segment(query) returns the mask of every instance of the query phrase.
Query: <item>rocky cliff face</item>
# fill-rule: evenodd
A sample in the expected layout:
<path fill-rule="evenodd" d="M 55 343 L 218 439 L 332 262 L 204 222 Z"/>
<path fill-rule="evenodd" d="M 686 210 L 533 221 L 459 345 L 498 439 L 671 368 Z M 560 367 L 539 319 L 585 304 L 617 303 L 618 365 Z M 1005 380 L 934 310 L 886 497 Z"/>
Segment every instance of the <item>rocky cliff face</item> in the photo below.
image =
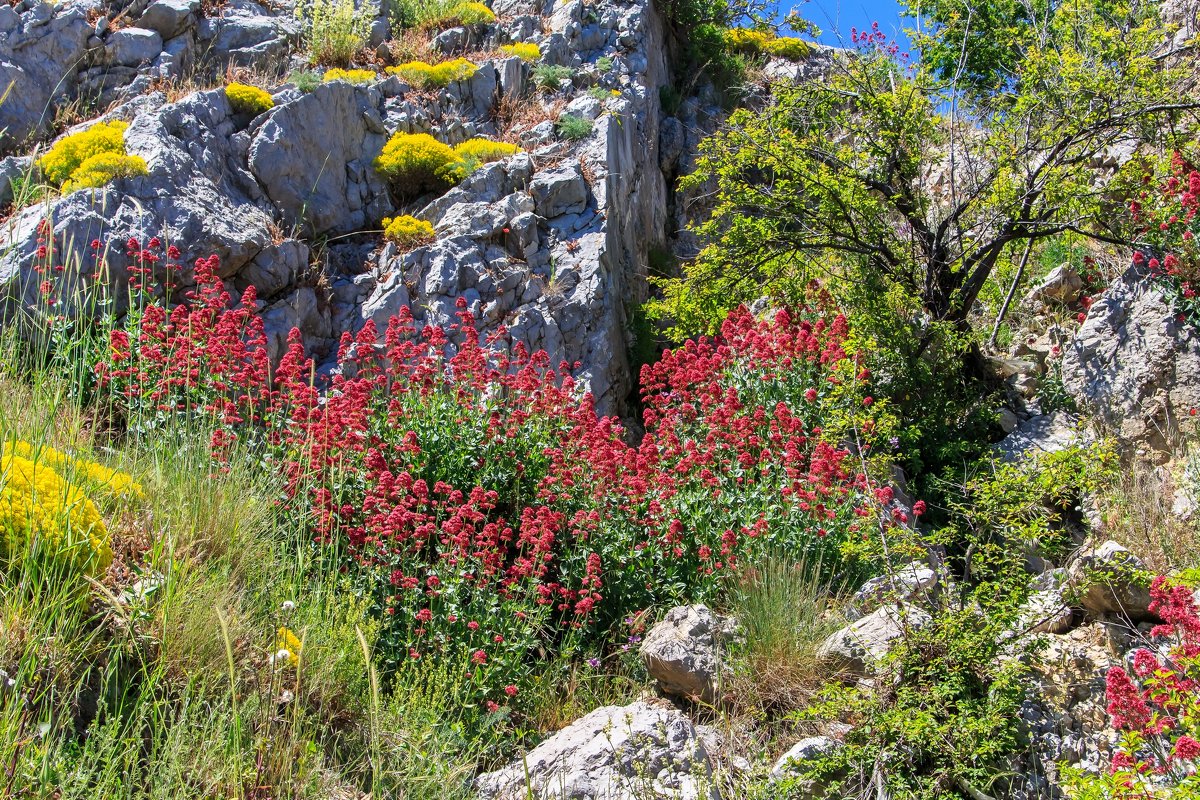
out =
<path fill-rule="evenodd" d="M 35 306 L 44 246 L 78 294 L 66 311 L 85 314 L 87 303 L 109 295 L 120 311 L 129 237 L 145 242 L 154 237 L 179 248 L 182 265 L 215 253 L 230 290 L 255 285 L 273 349 L 278 353 L 291 327 L 299 328 L 311 353 L 331 368 L 339 337 L 373 320 L 380 326 L 403 305 L 411 308 L 418 324 L 451 325 L 460 297 L 488 332 L 507 330 L 511 344 L 548 352 L 551 365 L 568 362 L 604 413 L 620 413 L 633 385 L 628 362 L 629 310 L 645 299 L 648 251 L 664 242 L 670 228 L 667 173 L 683 147 L 679 121 L 666 125 L 672 153 L 660 158 L 659 141 L 664 128 L 659 91 L 669 80 L 662 23 L 649 2 L 500 0 L 495 25 L 445 30 L 433 43 L 446 53 L 495 52 L 500 43 L 527 41 L 539 44 L 544 62 L 569 68 L 571 77 L 548 96 L 532 85 L 531 66 L 517 58 L 485 57 L 472 77 L 436 91 L 418 91 L 393 75 L 364 85 L 330 81 L 307 93 L 288 83 L 274 87 L 274 108 L 252 119 L 234 111 L 221 88 L 186 93 L 174 100 L 155 88 L 186 77 L 201 83 L 241 64 L 282 75 L 299 42 L 294 11 L 238 0 L 213 8 L 193 0 L 158 0 L 115 7 L 94 0 L 36 4 L 0 8 L 0 77 L 15 87 L 0 108 L 3 145 L 17 154 L 0 162 L 0 202 L 12 202 L 12 184 L 29 170 L 34 146 L 49 144 L 55 108 L 73 100 L 111 108 L 98 119 L 124 119 L 126 152 L 146 159 L 148 174 L 36 203 L 13 212 L 0 229 L 0 280 L 7 289 L 10 312 Z M 451 146 L 473 136 L 517 138 L 525 152 L 480 169 L 451 191 L 403 206 L 371 165 L 391 134 L 428 132 Z M 380 240 L 380 221 L 393 213 L 411 213 L 434 224 L 437 239 L 408 253 Z M 556 133 L 555 116 L 563 112 L 592 121 L 591 134 L 570 141 Z M 521 105 L 534 121 L 505 127 L 506 115 Z M 386 39 L 386 19 L 372 30 L 377 43 Z"/>

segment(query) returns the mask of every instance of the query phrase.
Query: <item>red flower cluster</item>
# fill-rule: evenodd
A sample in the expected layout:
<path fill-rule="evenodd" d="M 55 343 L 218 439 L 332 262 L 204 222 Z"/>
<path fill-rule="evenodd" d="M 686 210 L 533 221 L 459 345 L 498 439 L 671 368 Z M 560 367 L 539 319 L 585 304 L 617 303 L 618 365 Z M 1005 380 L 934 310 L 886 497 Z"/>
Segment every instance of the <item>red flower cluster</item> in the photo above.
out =
<path fill-rule="evenodd" d="M 1124 732 L 1122 742 L 1112 759 L 1112 784 L 1117 797 L 1139 798 L 1154 797 L 1153 789 L 1199 785 L 1196 760 L 1200 755 L 1200 618 L 1191 587 L 1170 584 L 1162 575 L 1152 582 L 1150 610 L 1165 622 L 1152 630 L 1151 636 L 1165 640 L 1165 647 L 1157 652 L 1142 648 L 1134 653 L 1131 675 L 1121 667 L 1111 668 L 1106 677 L 1107 709 L 1114 727 Z"/>
<path fill-rule="evenodd" d="M 1145 188 L 1138 199 L 1130 203 L 1130 211 L 1134 220 L 1142 225 L 1139 237 L 1148 247 L 1148 253 L 1136 252 L 1133 258 L 1135 264 L 1145 266 L 1155 284 L 1171 302 L 1177 313 L 1179 322 L 1200 323 L 1200 248 L 1195 237 L 1200 228 L 1197 212 L 1200 208 L 1200 172 L 1177 152 L 1172 157 L 1165 176 L 1157 179 L 1151 171 L 1147 171 L 1143 182 L 1157 189 Z"/>
<path fill-rule="evenodd" d="M 866 535 L 874 499 L 845 442 L 855 442 L 858 457 L 869 455 L 885 402 L 863 402 L 870 377 L 846 351 L 848 325 L 840 315 L 828 321 L 812 308 L 759 321 L 742 309 L 730 315 L 719 338 L 691 342 L 643 370 L 645 436 L 634 446 L 618 420 L 596 416 L 589 396 L 579 397 L 564 365 L 552 370 L 544 353 L 529 354 L 500 330 L 483 340 L 462 300 L 455 326 L 416 330 L 406 308 L 380 334 L 371 322 L 341 341 L 338 371 L 326 386 L 317 386 L 299 332 L 293 330 L 281 361 L 272 371 L 252 288 L 234 305 L 210 258 L 196 263 L 193 289 L 174 310 L 151 303 L 112 336 L 100 369 L 102 383 L 124 402 L 133 429 L 156 427 L 181 416 L 198 417 L 211 427 L 218 460 L 237 442 L 252 442 L 286 479 L 286 510 L 329 554 L 382 621 L 377 651 L 387 667 L 427 655 L 460 655 L 484 697 L 511 698 L 529 668 L 530 654 L 571 630 L 590 636 L 647 607 L 710 596 L 743 560 L 777 549 L 828 573 L 842 568 L 840 547 Z"/>

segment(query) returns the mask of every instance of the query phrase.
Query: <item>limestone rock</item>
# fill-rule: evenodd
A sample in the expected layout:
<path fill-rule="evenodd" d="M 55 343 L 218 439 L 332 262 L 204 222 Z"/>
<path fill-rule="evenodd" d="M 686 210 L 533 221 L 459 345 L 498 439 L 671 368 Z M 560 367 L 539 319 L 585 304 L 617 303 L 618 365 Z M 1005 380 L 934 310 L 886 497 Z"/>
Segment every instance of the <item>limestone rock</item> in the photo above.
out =
<path fill-rule="evenodd" d="M 720 794 L 708 778 L 713 773 L 708 751 L 692 723 L 681 712 L 640 701 L 627 706 L 605 706 L 587 714 L 531 750 L 524 758 L 499 771 L 480 775 L 474 785 L 483 800 L 636 800 L 649 797 L 669 797 L 684 800 L 720 800 Z"/>
<path fill-rule="evenodd" d="M 163 42 L 161 35 L 153 30 L 137 27 L 130 27 L 116 31 L 109 36 L 105 49 L 105 57 L 109 64 L 121 66 L 135 66 L 153 60 L 162 52 Z"/>
<path fill-rule="evenodd" d="M 937 599 L 943 588 L 944 578 L 926 564 L 915 561 L 897 570 L 894 575 L 879 576 L 864 583 L 853 596 L 848 613 L 857 619 L 885 604 L 892 603 L 916 603 Z"/>
<path fill-rule="evenodd" d="M 155 31 L 165 40 L 171 39 L 196 23 L 196 16 L 201 4 L 199 0 L 155 0 L 146 9 L 138 20 L 139 27 Z"/>
<path fill-rule="evenodd" d="M 1031 304 L 1037 301 L 1048 301 L 1060 304 L 1069 304 L 1078 300 L 1083 288 L 1083 278 L 1068 264 L 1062 264 L 1049 272 L 1038 285 L 1032 288 L 1026 297 L 1026 303 Z"/>
<path fill-rule="evenodd" d="M 1069 570 L 1068 586 L 1069 596 L 1085 609 L 1097 614 L 1113 614 L 1136 622 L 1155 619 L 1149 610 L 1151 599 L 1145 577 L 1148 573 L 1144 564 L 1126 548 L 1114 541 L 1107 541 L 1092 549 L 1084 551 L 1072 563 Z"/>
<path fill-rule="evenodd" d="M 906 628 L 919 628 L 931 623 L 931 616 L 923 610 L 911 606 L 886 605 L 832 634 L 819 646 L 817 653 L 818 662 L 828 669 L 863 676 L 870 675 L 880 661 L 886 657 L 895 641 L 903 635 Z"/>
<path fill-rule="evenodd" d="M 1048 415 L 1040 415 L 1024 421 L 1011 433 L 994 447 L 1002 460 L 1008 462 L 1018 462 L 1027 457 L 1058 452 L 1074 446 L 1085 446 L 1092 441 L 1091 435 L 1081 429 L 1080 422 L 1075 416 L 1060 410 Z"/>
<path fill-rule="evenodd" d="M 369 89 L 342 82 L 320 84 L 314 91 L 272 111 L 255 135 L 249 149 L 249 168 L 288 224 L 305 224 L 314 234 L 351 232 L 377 222 L 392 210 L 387 187 L 371 166 L 387 139 Z"/>
<path fill-rule="evenodd" d="M 587 204 L 587 186 L 581 170 L 580 164 L 577 160 L 536 175 L 529 186 L 537 212 L 546 219 L 584 211 Z"/>
<path fill-rule="evenodd" d="M 1065 351 L 1062 363 L 1062 378 L 1065 388 L 1079 403 L 1119 436 L 1127 446 L 1165 452 L 1181 442 L 1180 420 L 1187 419 L 1192 408 L 1200 408 L 1200 336 L 1189 324 L 1178 322 L 1172 308 L 1139 268 L 1130 268 L 1090 308 L 1088 316 Z"/>
<path fill-rule="evenodd" d="M 640 654 L 650 674 L 666 694 L 713 704 L 718 695 L 723 669 L 725 644 L 736 635 L 736 623 L 733 619 L 716 614 L 703 604 L 672 608 L 662 620 L 650 629 L 640 647 Z"/>
<path fill-rule="evenodd" d="M 777 760 L 770 773 L 770 778 L 773 782 L 785 779 L 801 772 L 806 762 L 815 761 L 835 752 L 842 747 L 841 743 L 827 736 L 817 736 L 802 739 L 795 744 L 782 756 Z M 801 791 L 816 796 L 826 788 L 816 781 L 805 781 L 808 785 L 794 787 Z"/>

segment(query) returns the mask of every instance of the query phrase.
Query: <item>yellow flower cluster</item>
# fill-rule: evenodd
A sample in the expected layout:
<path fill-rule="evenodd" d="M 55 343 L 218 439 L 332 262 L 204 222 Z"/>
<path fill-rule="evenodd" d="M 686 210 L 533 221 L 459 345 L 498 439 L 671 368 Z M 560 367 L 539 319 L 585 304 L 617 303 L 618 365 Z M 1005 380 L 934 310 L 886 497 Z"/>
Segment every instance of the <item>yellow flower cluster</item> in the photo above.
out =
<path fill-rule="evenodd" d="M 26 442 L 18 440 L 4 443 L 2 450 L 4 455 L 14 455 L 47 466 L 113 498 L 143 499 L 144 495 L 141 485 L 128 473 L 113 470 L 101 464 L 85 459 L 74 457 L 48 446 L 34 446 Z"/>
<path fill-rule="evenodd" d="M 432 224 L 427 221 L 418 219 L 409 215 L 403 215 L 392 218 L 385 218 L 383 222 L 385 238 L 405 249 L 411 249 L 429 241 L 434 238 L 435 232 Z"/>
<path fill-rule="evenodd" d="M 418 193 L 446 185 L 452 180 L 446 169 L 458 161 L 453 149 L 428 134 L 413 134 L 397 133 L 390 138 L 374 162 L 375 169 L 381 175 L 405 191 Z"/>
<path fill-rule="evenodd" d="M 437 87 L 442 88 L 457 80 L 466 80 L 473 76 L 478 69 L 476 65 L 463 57 L 433 65 L 419 61 L 415 61 L 387 68 L 387 73 L 397 75 L 416 88 L 421 89 Z"/>
<path fill-rule="evenodd" d="M 274 101 L 270 94 L 261 88 L 237 82 L 226 85 L 225 94 L 234 112 L 256 116 L 274 107 Z"/>
<path fill-rule="evenodd" d="M 471 160 L 481 164 L 493 162 L 521 152 L 521 148 L 517 145 L 480 138 L 472 138 L 454 147 L 455 154 L 462 160 Z"/>
<path fill-rule="evenodd" d="M 323 78 L 323 82 L 338 81 L 344 81 L 356 84 L 365 84 L 375 81 L 378 77 L 377 73 L 372 70 L 362 69 L 350 69 L 332 68 L 325 72 Z"/>
<path fill-rule="evenodd" d="M 517 57 L 527 62 L 537 62 L 541 57 L 540 47 L 536 43 L 520 42 L 512 44 L 500 46 L 500 50 L 508 55 Z"/>
<path fill-rule="evenodd" d="M 286 627 L 280 627 L 277 632 L 275 648 L 277 658 L 282 657 L 278 660 L 285 660 L 293 666 L 298 666 L 302 648 L 302 643 L 292 630 Z"/>
<path fill-rule="evenodd" d="M 142 157 L 113 153 L 102 153 L 87 159 L 60 188 L 64 195 L 80 189 L 104 187 L 114 179 L 146 175 L 148 171 L 146 161 Z"/>
<path fill-rule="evenodd" d="M 488 6 L 481 2 L 464 2 L 451 9 L 450 16 L 457 19 L 458 24 L 467 26 L 495 22 L 496 18 L 495 14 Z"/>
<path fill-rule="evenodd" d="M 95 124 L 83 131 L 64 137 L 54 144 L 47 153 L 37 160 L 37 166 L 48 182 L 61 188 L 65 194 L 78 189 L 102 186 L 114 178 L 146 174 L 147 167 L 143 158 L 127 156 L 123 136 L 129 124 L 120 120 Z"/>
<path fill-rule="evenodd" d="M 108 530 L 95 504 L 80 487 L 67 482 L 50 466 L 16 455 L 6 448 L 0 456 L 0 554 L 9 557 L 21 552 L 27 544 L 36 541 L 52 549 L 56 557 L 82 571 L 96 573 L 105 570 L 112 561 Z"/>
<path fill-rule="evenodd" d="M 778 37 L 771 33 L 763 31 L 736 28 L 727 30 L 725 34 L 726 43 L 734 50 L 755 55 L 770 55 L 794 61 L 806 58 L 809 53 L 809 46 L 802 40 L 790 37 Z"/>

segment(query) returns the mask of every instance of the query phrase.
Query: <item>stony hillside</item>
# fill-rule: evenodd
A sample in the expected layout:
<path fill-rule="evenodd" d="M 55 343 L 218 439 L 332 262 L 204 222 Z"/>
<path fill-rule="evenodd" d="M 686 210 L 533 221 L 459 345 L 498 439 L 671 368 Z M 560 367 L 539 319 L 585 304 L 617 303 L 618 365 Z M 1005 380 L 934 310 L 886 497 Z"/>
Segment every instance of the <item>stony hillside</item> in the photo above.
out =
<path fill-rule="evenodd" d="M 487 3 L 207 0 L 0 2 L 0 435 L 0 798 L 444 798 L 618 800 L 773 798 L 1104 800 L 1200 797 L 1200 470 L 1193 449 L 1200 426 L 1200 171 L 1195 166 L 1195 10 L 1178 4 L 1049 10 L 1043 31 L 1019 13 L 978 41 L 951 0 L 935 3 L 919 66 L 876 28 L 856 29 L 844 50 L 782 36 L 750 4 L 621 0 L 497 0 Z"/>

